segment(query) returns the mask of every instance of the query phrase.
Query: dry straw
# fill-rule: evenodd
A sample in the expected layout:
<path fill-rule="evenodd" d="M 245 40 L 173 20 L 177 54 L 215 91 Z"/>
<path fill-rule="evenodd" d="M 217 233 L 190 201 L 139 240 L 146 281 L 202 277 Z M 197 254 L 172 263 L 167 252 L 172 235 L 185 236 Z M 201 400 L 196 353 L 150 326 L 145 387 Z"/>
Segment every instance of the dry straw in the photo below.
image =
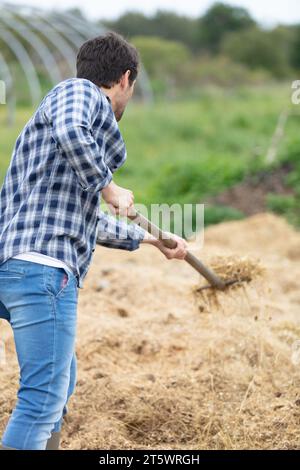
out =
<path fill-rule="evenodd" d="M 225 282 L 232 281 L 236 281 L 232 284 L 228 284 L 224 291 L 220 291 L 216 288 L 208 285 L 195 286 L 191 289 L 197 301 L 203 302 L 206 304 L 210 304 L 219 305 L 219 293 L 225 294 L 243 289 L 245 292 L 245 285 L 249 284 L 258 279 L 263 277 L 265 270 L 258 259 L 254 259 L 246 256 L 242 257 L 232 255 L 230 256 L 216 256 L 210 261 L 210 265 L 214 272 Z M 201 302 L 200 307 L 200 311 L 203 304 Z"/>

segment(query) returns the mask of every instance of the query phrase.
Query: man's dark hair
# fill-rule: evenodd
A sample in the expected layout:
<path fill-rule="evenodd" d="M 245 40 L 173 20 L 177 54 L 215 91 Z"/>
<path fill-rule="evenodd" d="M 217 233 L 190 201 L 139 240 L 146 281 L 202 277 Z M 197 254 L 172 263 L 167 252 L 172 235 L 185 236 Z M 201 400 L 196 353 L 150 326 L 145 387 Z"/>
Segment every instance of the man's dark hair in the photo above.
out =
<path fill-rule="evenodd" d="M 122 36 L 114 32 L 109 32 L 104 35 L 93 38 L 83 43 L 78 52 L 76 65 L 77 69 L 77 77 L 88 79 L 98 86 L 102 86 L 106 88 L 110 88 L 120 81 L 122 75 L 128 70 L 130 70 L 129 82 L 131 86 L 138 74 L 139 56 L 137 49 L 126 41 Z"/>

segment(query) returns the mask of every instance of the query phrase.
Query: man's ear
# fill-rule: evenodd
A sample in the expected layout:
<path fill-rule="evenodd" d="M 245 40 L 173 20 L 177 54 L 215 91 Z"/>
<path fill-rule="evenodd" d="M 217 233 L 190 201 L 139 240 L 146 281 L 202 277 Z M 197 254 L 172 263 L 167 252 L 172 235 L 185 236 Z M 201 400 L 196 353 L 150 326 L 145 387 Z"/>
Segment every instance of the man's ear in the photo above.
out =
<path fill-rule="evenodd" d="M 126 89 L 130 86 L 129 79 L 131 71 L 129 70 L 127 70 L 122 76 L 120 80 L 120 84 L 122 88 Z"/>

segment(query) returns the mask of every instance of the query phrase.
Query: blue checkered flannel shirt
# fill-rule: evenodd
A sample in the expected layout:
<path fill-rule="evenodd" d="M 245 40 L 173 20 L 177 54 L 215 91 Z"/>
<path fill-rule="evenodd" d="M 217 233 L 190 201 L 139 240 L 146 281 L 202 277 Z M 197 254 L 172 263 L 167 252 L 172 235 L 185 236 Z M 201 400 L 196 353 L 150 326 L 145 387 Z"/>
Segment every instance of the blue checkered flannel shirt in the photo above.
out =
<path fill-rule="evenodd" d="M 82 288 L 84 278 L 88 271 L 96 244 L 119 249 L 136 250 L 145 233 L 138 225 L 120 220 L 100 209 L 101 197 L 101 190 L 109 184 L 114 173 L 126 160 L 126 148 L 113 111 L 110 100 L 98 87 L 89 80 L 76 78 L 69 78 L 56 85 L 43 99 L 34 114 L 25 126 L 16 141 L 12 156 L 0 193 L 0 264 L 22 252 L 35 251 L 64 261 L 76 275 L 78 288 Z"/>

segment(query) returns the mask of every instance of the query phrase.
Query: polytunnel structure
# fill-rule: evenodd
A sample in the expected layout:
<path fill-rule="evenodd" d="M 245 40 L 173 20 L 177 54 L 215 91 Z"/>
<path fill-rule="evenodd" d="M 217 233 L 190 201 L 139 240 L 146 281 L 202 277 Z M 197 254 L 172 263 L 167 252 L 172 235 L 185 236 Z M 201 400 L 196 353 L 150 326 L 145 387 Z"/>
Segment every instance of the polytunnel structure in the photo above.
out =
<path fill-rule="evenodd" d="M 27 90 L 26 95 L 33 106 L 37 105 L 46 91 L 60 81 L 76 75 L 76 55 L 79 48 L 84 41 L 92 37 L 103 34 L 107 31 L 105 27 L 94 23 L 80 16 L 70 12 L 60 12 L 53 10 L 47 10 L 30 6 L 11 4 L 0 2 L 0 82 L 5 85 L 5 101 L 7 105 L 7 119 L 9 123 L 13 123 L 18 93 L 19 89 L 24 86 L 25 80 Z M 137 87 L 137 93 L 146 101 L 152 101 L 152 93 L 150 84 L 145 70 L 141 66 Z"/>

